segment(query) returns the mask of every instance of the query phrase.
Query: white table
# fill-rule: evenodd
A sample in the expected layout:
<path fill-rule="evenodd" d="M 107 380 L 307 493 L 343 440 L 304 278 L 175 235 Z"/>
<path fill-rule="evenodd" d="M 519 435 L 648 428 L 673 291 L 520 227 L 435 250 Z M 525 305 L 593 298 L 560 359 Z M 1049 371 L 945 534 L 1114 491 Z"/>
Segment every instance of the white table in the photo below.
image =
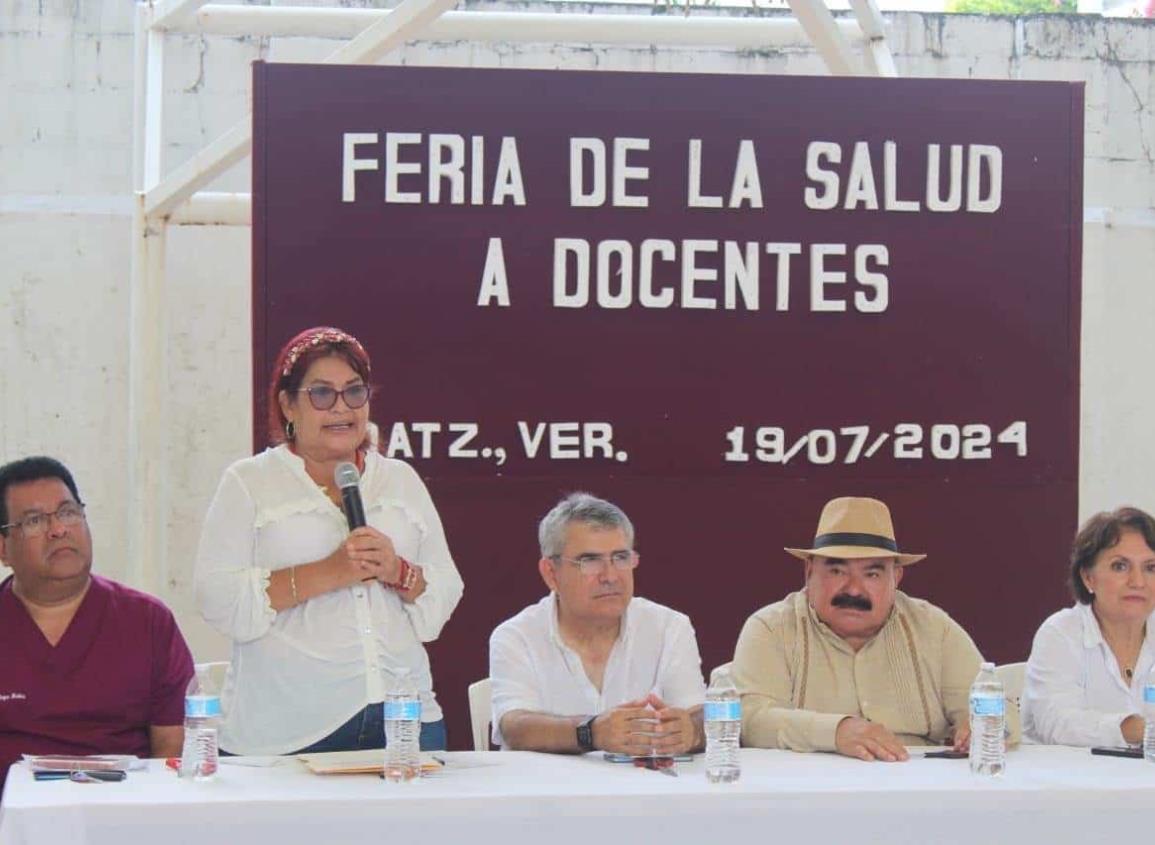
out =
<path fill-rule="evenodd" d="M 35 782 L 22 766 L 11 770 L 0 812 L 0 844 L 146 845 L 259 843 L 265 845 L 488 843 L 503 845 L 593 845 L 600 842 L 704 845 L 764 843 L 967 843 L 1067 843 L 1147 841 L 1155 808 L 1155 766 L 1144 761 L 1091 756 L 1086 749 L 1033 746 L 1010 752 L 1007 773 L 998 780 L 972 777 L 965 761 L 913 759 L 903 764 L 864 763 L 831 755 L 742 750 L 743 777 L 738 784 L 710 785 L 704 779 L 702 758 L 679 766 L 679 778 L 599 759 L 522 753 L 450 752 L 444 772 L 411 784 L 390 784 L 372 776 L 314 776 L 295 761 L 265 769 L 227 765 L 212 783 L 183 783 L 157 761 L 118 784 L 83 785 L 64 781 Z"/>

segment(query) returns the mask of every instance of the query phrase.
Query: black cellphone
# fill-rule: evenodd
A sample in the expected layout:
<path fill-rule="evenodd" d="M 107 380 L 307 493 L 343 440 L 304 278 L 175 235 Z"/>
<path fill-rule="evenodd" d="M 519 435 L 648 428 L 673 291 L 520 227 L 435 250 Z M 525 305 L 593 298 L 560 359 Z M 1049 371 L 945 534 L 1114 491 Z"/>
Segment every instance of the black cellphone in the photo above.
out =
<path fill-rule="evenodd" d="M 122 770 L 85 770 L 81 773 L 87 777 L 96 780 L 111 782 L 115 782 L 124 781 L 127 777 L 127 773 Z"/>
<path fill-rule="evenodd" d="M 1090 750 L 1093 755 L 1109 756 L 1129 758 L 1142 759 L 1144 755 L 1143 749 L 1138 746 L 1125 746 L 1121 747 L 1092 747 Z"/>
<path fill-rule="evenodd" d="M 923 755 L 924 758 L 931 759 L 967 759 L 970 754 L 966 751 L 962 751 L 951 749 L 946 750 L 926 752 Z"/>
<path fill-rule="evenodd" d="M 604 752 L 603 757 L 607 761 L 615 763 L 631 763 L 638 759 L 647 759 L 645 758 L 638 758 L 632 755 L 619 753 L 608 752 Z M 671 759 L 675 762 L 690 762 L 694 759 L 692 754 L 679 754 L 675 755 L 670 755 L 667 759 Z"/>
<path fill-rule="evenodd" d="M 72 780 L 74 775 L 80 775 L 87 779 L 114 782 L 124 781 L 127 777 L 126 771 L 121 770 L 43 770 L 34 772 L 34 779 L 38 781 L 49 780 Z"/>

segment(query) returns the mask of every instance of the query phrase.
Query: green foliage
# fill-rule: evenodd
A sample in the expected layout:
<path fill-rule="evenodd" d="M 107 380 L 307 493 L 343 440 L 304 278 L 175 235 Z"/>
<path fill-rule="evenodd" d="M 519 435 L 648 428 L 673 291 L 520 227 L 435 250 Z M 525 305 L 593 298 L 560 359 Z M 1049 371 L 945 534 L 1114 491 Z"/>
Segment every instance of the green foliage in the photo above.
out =
<path fill-rule="evenodd" d="M 1016 16 L 1051 13 L 1074 14 L 1078 11 L 1076 0 L 950 0 L 947 5 L 947 11 L 952 12 L 978 14 Z"/>

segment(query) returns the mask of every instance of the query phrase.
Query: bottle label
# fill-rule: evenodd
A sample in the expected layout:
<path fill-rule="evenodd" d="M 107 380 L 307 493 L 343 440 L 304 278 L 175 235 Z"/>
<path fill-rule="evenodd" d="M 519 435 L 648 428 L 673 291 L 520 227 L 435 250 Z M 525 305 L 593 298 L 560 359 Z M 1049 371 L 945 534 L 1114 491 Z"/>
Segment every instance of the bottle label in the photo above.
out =
<path fill-rule="evenodd" d="M 1005 699 L 1001 696 L 988 696 L 972 695 L 970 698 L 970 710 L 972 715 L 981 717 L 986 716 L 1005 716 Z"/>
<path fill-rule="evenodd" d="M 419 700 L 414 699 L 406 701 L 386 701 L 384 704 L 384 718 L 386 721 L 397 720 L 419 720 L 421 713 L 421 705 Z"/>
<path fill-rule="evenodd" d="M 199 696 L 187 696 L 185 700 L 185 717 L 206 718 L 221 715 L 221 704 L 219 696 Z"/>
<path fill-rule="evenodd" d="M 741 721 L 741 701 L 708 701 L 704 704 L 703 713 L 704 721 Z"/>
<path fill-rule="evenodd" d="M 1144 689 L 1144 702 L 1150 704 L 1155 704 L 1155 684 L 1147 685 Z"/>

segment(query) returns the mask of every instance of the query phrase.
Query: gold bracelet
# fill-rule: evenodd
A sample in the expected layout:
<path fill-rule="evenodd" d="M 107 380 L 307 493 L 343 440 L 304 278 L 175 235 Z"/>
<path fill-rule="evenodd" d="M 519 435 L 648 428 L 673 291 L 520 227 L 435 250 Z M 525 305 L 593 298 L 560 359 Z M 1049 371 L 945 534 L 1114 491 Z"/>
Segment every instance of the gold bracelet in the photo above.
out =
<path fill-rule="evenodd" d="M 300 603 L 295 577 L 295 566 L 290 568 L 290 584 L 293 604 L 294 606 Z"/>

